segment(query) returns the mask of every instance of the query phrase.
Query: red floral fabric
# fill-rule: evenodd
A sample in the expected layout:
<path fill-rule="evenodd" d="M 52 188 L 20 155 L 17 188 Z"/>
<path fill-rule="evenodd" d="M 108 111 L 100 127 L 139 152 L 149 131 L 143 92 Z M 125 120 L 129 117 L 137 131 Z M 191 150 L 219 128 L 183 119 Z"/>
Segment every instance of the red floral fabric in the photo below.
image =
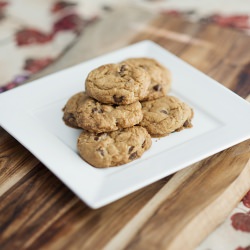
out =
<path fill-rule="evenodd" d="M 5 48 L 0 47 L 0 54 L 2 49 L 8 58 L 12 53 L 17 63 L 12 65 L 10 62 L 10 67 L 17 66 L 9 72 L 4 72 L 5 77 L 0 78 L 0 93 L 4 91 L 8 90 L 21 84 L 28 80 L 31 76 L 51 64 L 67 48 L 72 44 L 78 35 L 80 35 L 86 26 L 90 24 L 97 19 L 95 15 L 85 18 L 82 14 L 78 12 L 78 6 L 79 2 L 63 1 L 46 1 L 42 2 L 40 1 L 36 4 L 43 10 L 44 16 L 44 20 L 48 17 L 51 21 L 50 25 L 46 24 L 43 28 L 39 27 L 33 23 L 32 16 L 29 24 L 23 23 L 17 24 L 21 28 L 14 29 L 9 40 L 9 53 L 5 52 Z M 7 15 L 8 12 L 11 8 L 16 9 L 14 5 L 19 3 L 12 1 L 0 1 L 0 43 L 1 41 L 1 22 L 9 23 L 13 23 L 12 17 Z M 57 46 L 57 50 L 56 53 L 54 49 L 60 38 L 61 37 L 60 47 Z M 26 11 L 25 0 L 22 6 L 22 11 Z M 43 48 L 46 48 L 46 52 L 44 56 Z M 41 54 L 38 53 L 39 49 L 37 48 L 41 48 Z M 27 56 L 23 52 L 22 52 L 25 48 Z M 64 42 L 65 35 L 67 38 Z M 12 42 L 13 39 L 14 45 Z"/>

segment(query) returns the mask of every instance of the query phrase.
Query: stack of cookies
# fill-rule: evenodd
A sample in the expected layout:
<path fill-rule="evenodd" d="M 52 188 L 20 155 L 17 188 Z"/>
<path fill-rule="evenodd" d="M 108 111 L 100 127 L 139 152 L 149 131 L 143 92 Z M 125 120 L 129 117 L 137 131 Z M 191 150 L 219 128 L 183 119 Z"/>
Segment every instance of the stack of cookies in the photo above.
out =
<path fill-rule="evenodd" d="M 182 102 L 175 97 L 166 95 L 170 88 L 171 84 L 171 75 L 169 70 L 153 59 L 147 58 L 131 58 L 117 64 L 107 64 L 99 67 L 93 70 L 89 73 L 85 82 L 85 86 L 86 92 L 81 92 L 76 94 L 70 98 L 63 109 L 64 114 L 63 119 L 66 125 L 75 128 L 80 128 L 84 130 L 79 136 L 77 144 L 80 156 L 89 163 L 95 167 L 102 168 L 122 165 L 138 158 L 152 145 L 151 137 L 160 137 L 165 136 L 175 131 L 179 131 L 184 128 L 191 127 L 191 120 L 193 116 L 193 111 L 188 105 Z"/>

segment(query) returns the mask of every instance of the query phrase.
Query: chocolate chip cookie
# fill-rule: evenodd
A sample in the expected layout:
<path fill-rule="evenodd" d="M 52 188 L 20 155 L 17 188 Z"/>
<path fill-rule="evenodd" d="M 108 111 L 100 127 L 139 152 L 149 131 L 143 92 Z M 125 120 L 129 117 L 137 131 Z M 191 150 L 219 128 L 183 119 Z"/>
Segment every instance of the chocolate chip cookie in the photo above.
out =
<path fill-rule="evenodd" d="M 169 90 L 171 86 L 171 75 L 170 71 L 154 59 L 150 58 L 131 58 L 124 61 L 123 62 L 123 63 L 127 63 L 135 66 L 140 67 L 147 71 L 149 73 L 151 80 L 151 82 L 148 89 L 148 94 L 143 100 L 143 101 L 150 100 L 154 100 L 161 97 L 165 96 L 166 94 Z"/>
<path fill-rule="evenodd" d="M 80 156 L 89 163 L 95 167 L 100 168 L 104 168 L 116 166 L 124 164 L 136 159 L 142 156 L 145 151 L 150 148 L 151 144 L 151 138 L 146 129 L 142 127 L 138 126 L 133 127 L 119 130 L 107 133 L 102 133 L 97 135 L 93 133 L 87 131 L 83 131 L 79 137 L 77 144 Z"/>
<path fill-rule="evenodd" d="M 63 115 L 63 120 L 67 126 L 69 126 L 73 128 L 80 128 L 77 123 L 76 118 L 76 112 L 78 105 L 79 102 L 82 96 L 82 93 L 78 93 L 78 94 L 73 95 L 67 102 L 63 109 L 64 114 Z"/>
<path fill-rule="evenodd" d="M 143 119 L 140 123 L 140 125 L 146 128 L 149 133 L 152 137 L 160 137 L 165 136 L 175 131 L 179 131 L 185 128 L 192 127 L 191 120 L 193 116 L 193 111 L 188 105 L 181 101 L 177 98 L 172 96 L 166 96 L 155 100 L 142 102 Z"/>
<path fill-rule="evenodd" d="M 96 69 L 92 70 L 87 77 L 85 84 L 87 94 L 97 100 L 103 103 L 110 104 L 115 104 L 119 105 L 130 104 L 137 101 L 145 98 L 148 94 L 148 89 L 150 82 L 150 77 L 148 73 L 143 69 L 139 67 L 129 65 L 125 63 L 121 63 L 119 64 L 108 64 L 101 66 Z"/>
<path fill-rule="evenodd" d="M 137 124 L 141 121 L 143 116 L 140 102 L 136 102 L 131 104 L 125 105 L 113 105 L 103 104 L 90 97 L 84 92 L 80 92 L 70 98 L 70 99 L 66 105 L 65 108 L 66 113 L 64 113 L 64 117 L 70 117 L 68 120 L 64 118 L 66 124 L 69 124 L 74 127 L 79 127 L 89 131 L 97 133 L 114 131 L 121 128 L 125 128 L 133 126 Z M 68 110 L 70 110 L 70 116 Z M 71 124 L 72 120 L 74 122 Z"/>

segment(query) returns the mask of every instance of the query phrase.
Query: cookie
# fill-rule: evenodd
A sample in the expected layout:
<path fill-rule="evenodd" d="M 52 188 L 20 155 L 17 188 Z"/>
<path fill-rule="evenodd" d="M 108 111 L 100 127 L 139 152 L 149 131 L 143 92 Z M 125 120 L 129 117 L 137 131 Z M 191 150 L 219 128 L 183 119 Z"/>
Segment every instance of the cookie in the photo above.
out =
<path fill-rule="evenodd" d="M 147 71 L 149 73 L 151 80 L 151 82 L 148 89 L 148 94 L 143 100 L 143 101 L 152 100 L 165 96 L 169 90 L 171 86 L 171 75 L 170 71 L 158 62 L 155 60 L 151 58 L 131 58 L 124 61 L 122 63 L 126 63 L 140 67 Z"/>
<path fill-rule="evenodd" d="M 110 104 L 115 104 L 119 105 L 130 104 L 146 97 L 148 93 L 148 87 L 150 83 L 150 76 L 143 68 L 133 66 L 123 63 L 120 64 L 108 64 L 101 66 L 96 69 L 92 70 L 87 77 L 85 84 L 87 94 L 97 100 L 103 103 Z"/>
<path fill-rule="evenodd" d="M 191 120 L 193 116 L 193 110 L 186 104 L 181 101 L 177 98 L 172 96 L 166 96 L 155 100 L 142 102 L 143 119 L 140 123 L 140 125 L 146 128 L 149 133 L 152 137 L 160 137 L 165 136 L 175 131 L 179 131 L 185 128 L 192 127 Z"/>
<path fill-rule="evenodd" d="M 150 148 L 151 144 L 151 138 L 146 129 L 142 127 L 138 126 L 133 127 L 119 130 L 107 133 L 102 133 L 97 135 L 93 133 L 87 131 L 83 131 L 79 136 L 77 145 L 80 156 L 87 162 L 95 167 L 100 168 L 104 168 L 122 165 L 141 157 L 144 152 Z"/>
<path fill-rule="evenodd" d="M 86 93 L 82 92 L 79 97 L 77 109 L 75 114 L 76 118 L 77 125 L 82 128 L 91 132 L 97 133 L 114 131 L 123 128 L 131 127 L 137 124 L 141 121 L 143 117 L 141 105 L 139 101 L 126 105 L 113 105 L 103 104 L 88 96 Z"/>
<path fill-rule="evenodd" d="M 67 102 L 63 109 L 64 114 L 63 115 L 63 120 L 66 125 L 71 127 L 74 128 L 79 128 L 79 127 L 76 120 L 76 112 L 79 100 L 81 99 L 82 93 L 78 93 L 78 94 L 73 95 Z"/>
<path fill-rule="evenodd" d="M 71 97 L 67 103 L 64 109 L 64 114 L 63 119 L 68 126 L 75 127 L 79 127 L 89 131 L 97 133 L 114 131 L 121 128 L 125 128 L 133 126 L 137 124 L 141 121 L 143 116 L 140 102 L 136 102 L 128 105 L 113 105 L 103 104 L 90 97 L 84 92 L 80 92 Z"/>

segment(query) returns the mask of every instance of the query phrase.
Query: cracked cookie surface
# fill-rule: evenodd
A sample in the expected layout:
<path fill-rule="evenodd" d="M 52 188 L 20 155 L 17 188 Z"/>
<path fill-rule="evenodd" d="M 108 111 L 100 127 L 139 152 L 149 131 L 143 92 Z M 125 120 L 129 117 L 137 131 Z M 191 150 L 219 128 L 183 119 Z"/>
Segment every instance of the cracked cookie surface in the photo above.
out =
<path fill-rule="evenodd" d="M 85 82 L 86 92 L 88 95 L 99 101 L 103 103 L 120 105 L 129 104 L 144 99 L 148 94 L 148 87 L 150 83 L 150 77 L 148 73 L 143 69 L 139 67 L 129 65 L 124 63 L 118 64 L 107 64 L 99 67 L 93 70 L 89 73 Z"/>
<path fill-rule="evenodd" d="M 140 126 L 134 126 L 134 127 L 122 129 L 113 132 L 97 134 L 86 131 L 83 131 L 79 136 L 77 145 L 80 156 L 86 161 L 95 167 L 100 168 L 104 168 L 116 166 L 128 163 L 142 156 L 143 153 L 150 148 L 151 144 L 151 138 L 146 129 Z"/>
<path fill-rule="evenodd" d="M 67 104 L 64 112 L 70 110 L 71 112 L 71 117 L 74 117 L 74 122 L 71 126 L 77 125 L 79 127 L 89 131 L 97 133 L 108 132 L 117 130 L 121 128 L 125 128 L 133 126 L 137 124 L 141 121 L 143 116 L 140 102 L 136 102 L 131 104 L 125 105 L 113 105 L 103 104 L 90 97 L 84 92 L 80 92 L 71 97 Z M 70 120 L 66 120 L 66 125 L 72 121 Z M 64 116 L 68 117 L 68 112 Z"/>
<path fill-rule="evenodd" d="M 147 71 L 149 73 L 151 80 L 150 84 L 148 88 L 148 94 L 143 100 L 143 101 L 152 100 L 165 96 L 170 89 L 171 85 L 171 75 L 170 71 L 154 59 L 150 58 L 131 58 L 124 61 L 122 62 L 125 63 L 130 64 L 135 66 L 140 67 Z"/>
<path fill-rule="evenodd" d="M 181 101 L 177 98 L 172 96 L 166 96 L 155 100 L 142 102 L 143 119 L 140 123 L 140 125 L 146 128 L 149 133 L 152 137 L 160 137 L 165 136 L 175 131 L 179 131 L 185 128 L 192 127 L 191 121 L 193 116 L 193 110 L 185 103 Z"/>

